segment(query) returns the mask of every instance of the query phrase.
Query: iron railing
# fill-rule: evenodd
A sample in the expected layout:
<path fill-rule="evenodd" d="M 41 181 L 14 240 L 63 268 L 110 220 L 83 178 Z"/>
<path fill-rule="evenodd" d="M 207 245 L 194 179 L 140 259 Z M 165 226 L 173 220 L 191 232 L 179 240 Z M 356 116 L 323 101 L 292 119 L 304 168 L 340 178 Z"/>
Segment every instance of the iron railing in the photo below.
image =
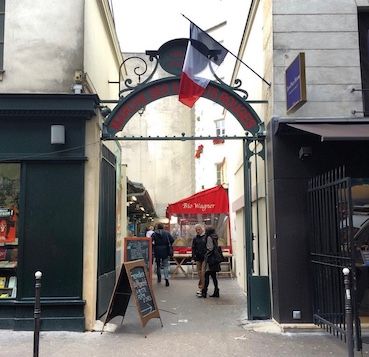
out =
<path fill-rule="evenodd" d="M 345 342 L 349 341 L 353 336 L 347 336 L 347 323 L 345 315 L 345 290 L 343 280 L 342 269 L 346 267 L 351 271 L 352 291 L 352 309 L 355 328 L 356 348 L 360 350 L 361 344 L 360 321 L 356 310 L 355 287 L 356 280 L 355 271 L 352 213 L 351 188 L 351 179 L 345 176 L 345 168 L 337 168 L 331 172 L 321 175 L 310 180 L 308 189 L 311 220 L 311 238 L 310 245 L 313 291 L 313 315 L 314 323 L 333 335 Z"/>

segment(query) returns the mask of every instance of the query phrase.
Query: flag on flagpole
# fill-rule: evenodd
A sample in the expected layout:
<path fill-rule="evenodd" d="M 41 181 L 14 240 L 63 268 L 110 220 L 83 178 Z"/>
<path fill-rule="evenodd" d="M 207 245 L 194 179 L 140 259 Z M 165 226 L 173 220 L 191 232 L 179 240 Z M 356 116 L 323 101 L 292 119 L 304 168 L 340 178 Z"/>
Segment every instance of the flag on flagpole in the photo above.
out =
<path fill-rule="evenodd" d="M 195 24 L 191 23 L 190 26 L 190 39 L 187 48 L 180 80 L 179 101 L 191 108 L 204 92 L 210 80 L 214 78 L 212 71 L 215 71 L 224 60 L 228 52 L 225 48 L 216 41 L 205 32 L 198 28 Z"/>

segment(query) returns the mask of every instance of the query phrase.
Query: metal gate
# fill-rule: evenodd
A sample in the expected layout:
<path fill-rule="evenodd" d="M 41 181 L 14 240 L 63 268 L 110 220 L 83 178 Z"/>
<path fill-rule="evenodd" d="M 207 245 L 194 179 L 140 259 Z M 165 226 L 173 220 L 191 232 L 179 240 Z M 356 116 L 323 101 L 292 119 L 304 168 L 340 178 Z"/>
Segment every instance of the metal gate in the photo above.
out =
<path fill-rule="evenodd" d="M 355 296 L 356 276 L 355 272 L 354 249 L 352 222 L 351 179 L 346 177 L 344 168 L 339 168 L 330 172 L 314 178 L 309 181 L 309 205 L 311 217 L 311 261 L 313 285 L 313 319 L 314 323 L 344 341 L 351 337 L 346 335 L 347 331 L 347 326 L 345 318 L 345 293 L 342 270 L 345 266 L 350 269 L 352 285 L 353 318 L 355 327 L 355 340 L 357 349 L 361 351 L 361 339 L 360 322 L 356 309 Z"/>
<path fill-rule="evenodd" d="M 116 276 L 115 266 L 116 242 L 116 156 L 103 144 L 102 149 L 101 174 L 99 220 L 98 254 L 97 289 L 97 317 L 101 317 L 107 310 L 110 299 L 114 288 Z"/>

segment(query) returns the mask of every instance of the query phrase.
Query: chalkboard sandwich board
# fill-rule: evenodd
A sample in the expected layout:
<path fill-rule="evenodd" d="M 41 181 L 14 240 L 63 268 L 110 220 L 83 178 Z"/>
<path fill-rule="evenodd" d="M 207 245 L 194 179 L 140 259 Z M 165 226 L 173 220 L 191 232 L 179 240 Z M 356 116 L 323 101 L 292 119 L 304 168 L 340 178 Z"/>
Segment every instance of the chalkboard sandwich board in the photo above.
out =
<path fill-rule="evenodd" d="M 138 312 L 143 328 L 151 318 L 159 318 L 162 326 L 163 326 L 152 288 L 152 286 L 149 282 L 145 263 L 143 259 L 123 263 L 119 277 L 117 281 L 111 298 L 103 328 L 110 320 L 117 316 L 121 316 L 124 318 L 131 294 L 133 295 Z"/>
<path fill-rule="evenodd" d="M 146 267 L 149 273 L 150 281 L 151 283 L 152 275 L 152 242 L 151 238 L 145 237 L 124 237 L 124 262 L 131 261 L 142 259 L 144 260 Z"/>

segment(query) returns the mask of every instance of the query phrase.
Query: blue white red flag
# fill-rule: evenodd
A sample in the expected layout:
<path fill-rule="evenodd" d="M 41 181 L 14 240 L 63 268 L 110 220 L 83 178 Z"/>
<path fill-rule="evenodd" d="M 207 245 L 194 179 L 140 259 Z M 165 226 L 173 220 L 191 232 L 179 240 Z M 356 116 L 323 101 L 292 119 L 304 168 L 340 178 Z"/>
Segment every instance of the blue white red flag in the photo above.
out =
<path fill-rule="evenodd" d="M 192 108 L 195 103 L 203 94 L 210 80 L 214 78 L 213 74 L 224 60 L 228 52 L 227 50 L 210 36 L 195 25 L 196 24 L 190 23 L 190 37 L 187 48 L 181 76 L 179 94 L 179 101 L 191 108 Z"/>

